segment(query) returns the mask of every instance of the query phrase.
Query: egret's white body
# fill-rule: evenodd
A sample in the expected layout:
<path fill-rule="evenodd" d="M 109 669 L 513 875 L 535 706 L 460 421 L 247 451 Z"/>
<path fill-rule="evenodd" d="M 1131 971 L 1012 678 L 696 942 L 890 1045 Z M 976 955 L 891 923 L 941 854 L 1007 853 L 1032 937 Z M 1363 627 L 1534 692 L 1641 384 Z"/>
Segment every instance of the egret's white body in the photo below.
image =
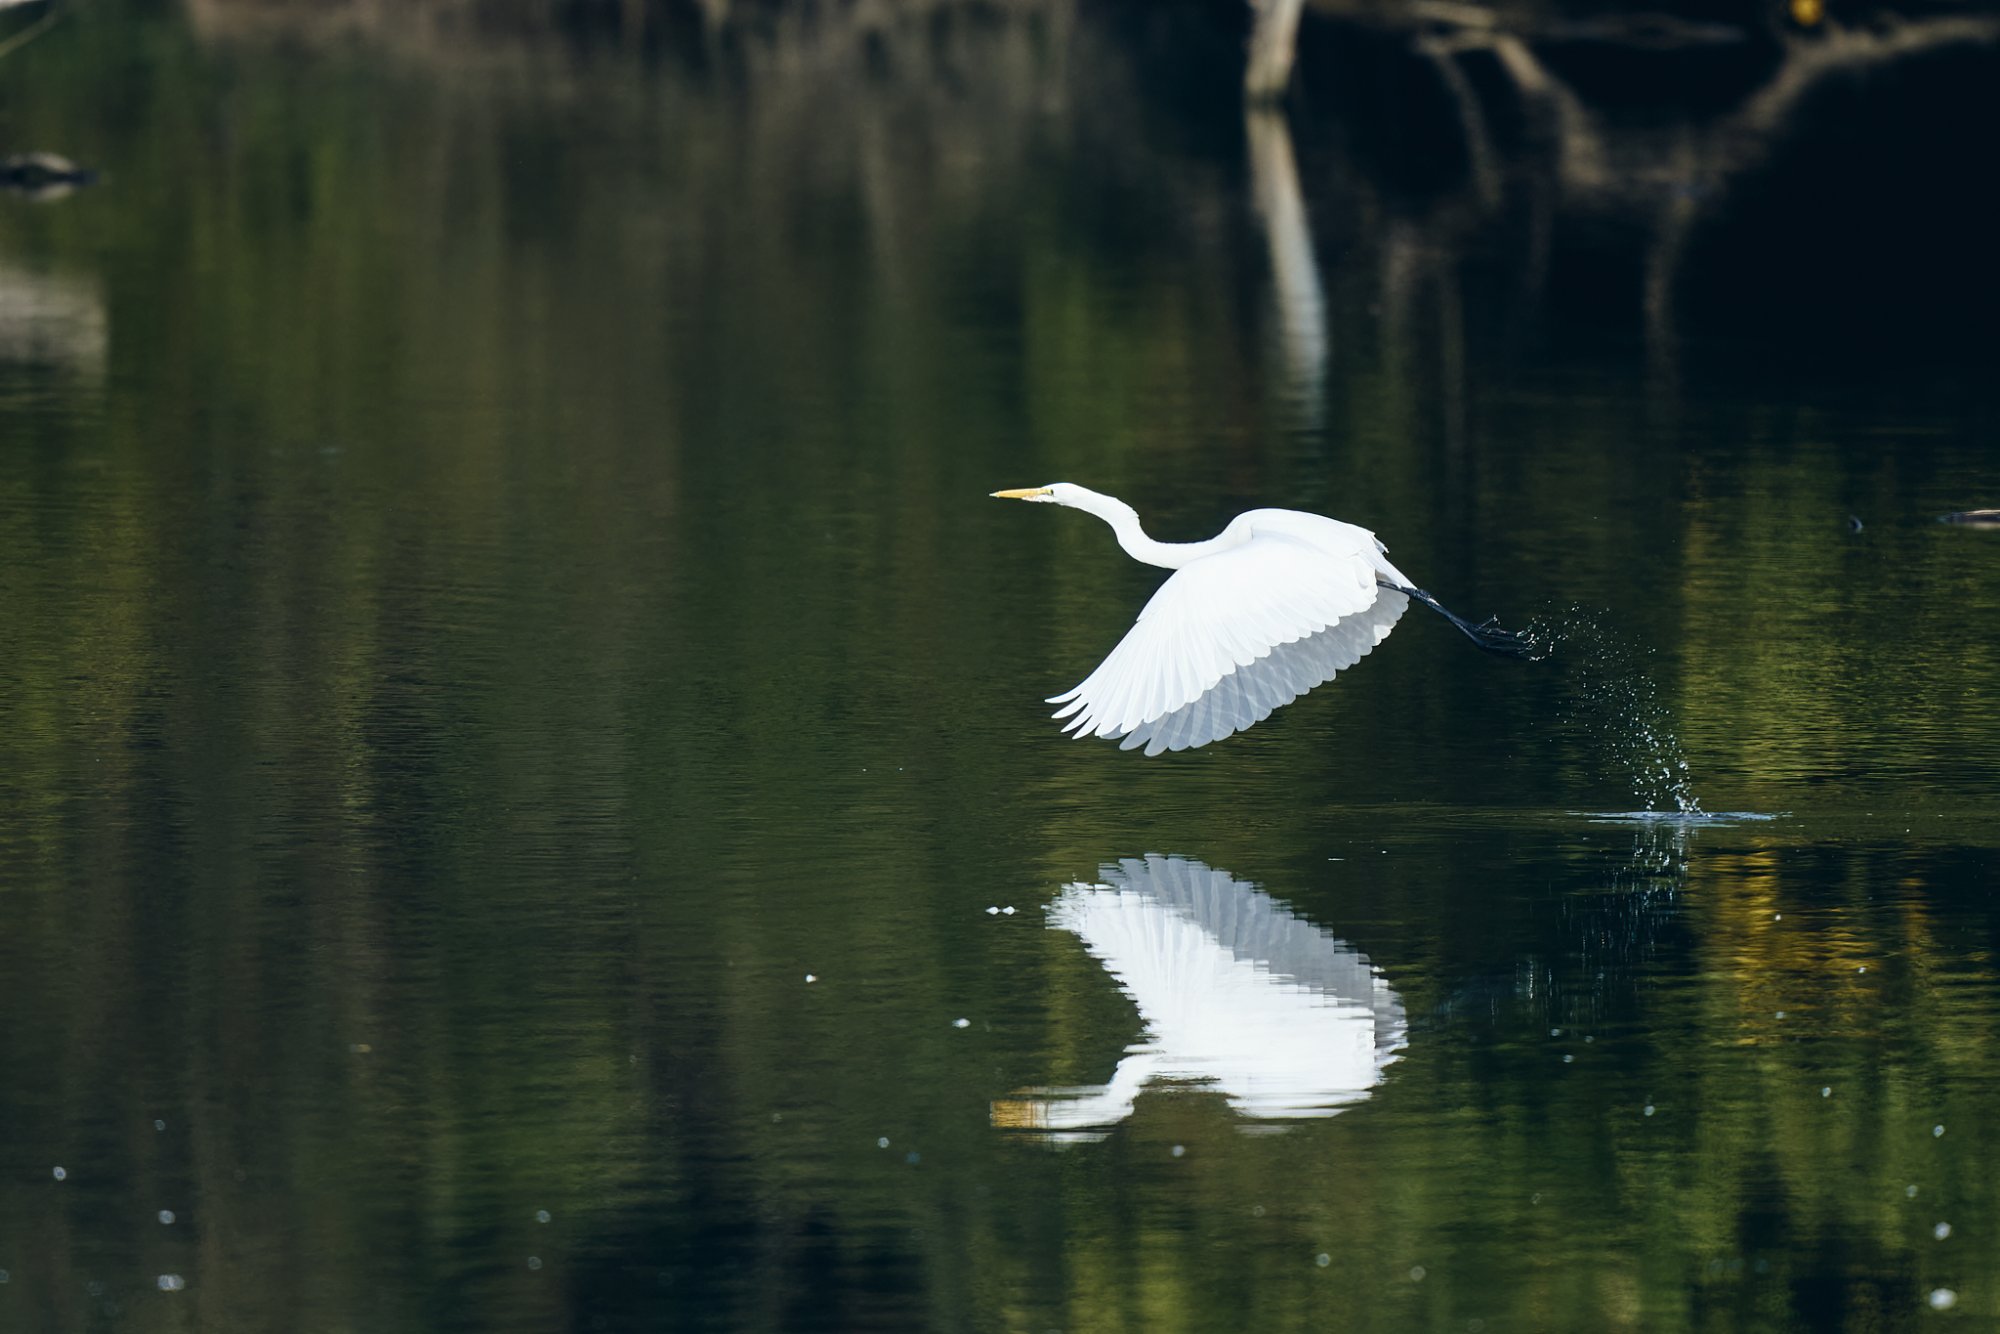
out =
<path fill-rule="evenodd" d="M 1238 515 L 1216 538 L 1190 543 L 1161 543 L 1145 535 L 1135 511 L 1122 501 L 1072 484 L 1058 483 L 1046 487 L 994 492 L 993 496 L 1059 504 L 1093 514 L 1111 526 L 1122 549 L 1138 561 L 1175 571 L 1140 612 L 1137 621 L 1101 664 L 1073 690 L 1049 699 L 1074 735 L 1120 739 L 1123 749 L 1144 746 L 1147 755 L 1198 747 L 1245 729 L 1357 662 L 1385 639 L 1415 596 L 1446 616 L 1484 647 L 1507 652 L 1524 651 L 1516 637 L 1488 626 L 1472 627 L 1437 604 L 1388 561 L 1384 544 L 1364 528 L 1315 514 L 1285 509 L 1257 509 Z"/>

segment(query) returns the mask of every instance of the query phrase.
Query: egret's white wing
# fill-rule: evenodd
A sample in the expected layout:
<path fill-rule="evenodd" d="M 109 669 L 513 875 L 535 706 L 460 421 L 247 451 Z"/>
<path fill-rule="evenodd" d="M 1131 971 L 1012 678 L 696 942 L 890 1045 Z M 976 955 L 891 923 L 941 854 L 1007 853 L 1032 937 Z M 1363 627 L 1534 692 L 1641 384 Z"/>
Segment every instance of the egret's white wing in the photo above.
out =
<path fill-rule="evenodd" d="M 1196 747 L 1246 728 L 1353 664 L 1385 638 L 1408 604 L 1403 594 L 1378 585 L 1375 562 L 1363 551 L 1338 554 L 1287 536 L 1261 534 L 1245 544 L 1188 565 L 1168 579 L 1141 612 L 1136 623 L 1096 670 L 1070 692 L 1052 699 L 1075 735 L 1123 738 L 1127 748 L 1145 745 L 1147 754 Z"/>
<path fill-rule="evenodd" d="M 1406 595 L 1386 587 L 1366 611 L 1343 619 L 1316 634 L 1275 648 L 1267 655 L 1222 677 L 1215 686 L 1182 708 L 1134 728 L 1120 741 L 1123 750 L 1144 746 L 1146 755 L 1195 748 L 1245 729 L 1266 718 L 1271 712 L 1355 664 L 1385 638 L 1409 604 Z"/>

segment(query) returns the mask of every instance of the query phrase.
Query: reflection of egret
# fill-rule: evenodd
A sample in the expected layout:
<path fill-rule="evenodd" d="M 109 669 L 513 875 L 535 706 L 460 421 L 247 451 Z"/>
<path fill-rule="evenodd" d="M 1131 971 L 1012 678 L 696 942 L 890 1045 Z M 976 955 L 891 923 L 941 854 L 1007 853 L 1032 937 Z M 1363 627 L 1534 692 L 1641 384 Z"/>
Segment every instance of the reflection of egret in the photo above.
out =
<path fill-rule="evenodd" d="M 1162 543 L 1147 537 L 1130 505 L 1079 486 L 1058 482 L 1049 486 L 993 492 L 993 496 L 1077 507 L 1109 523 L 1125 553 L 1142 562 L 1174 570 L 1107 658 L 1074 690 L 1050 700 L 1075 735 L 1122 738 L 1122 749 L 1145 746 L 1147 754 L 1197 747 L 1244 729 L 1355 663 L 1386 637 L 1413 597 L 1444 616 L 1482 648 L 1522 656 L 1533 650 L 1526 637 L 1454 616 L 1387 561 L 1384 546 L 1367 529 L 1292 509 L 1257 509 L 1238 515 L 1216 538 L 1194 543 Z"/>
<path fill-rule="evenodd" d="M 1244 1116 L 1267 1119 L 1329 1116 L 1367 1096 L 1405 1044 L 1406 1021 L 1398 996 L 1359 951 L 1309 924 L 1260 890 L 1194 860 L 1152 855 L 1100 868 L 1101 883 L 1067 885 L 1051 907 L 1051 926 L 1076 934 L 1135 1002 L 1145 1031 L 1102 1087 L 1036 1090 L 1033 1096 L 994 1103 L 994 1124 L 1065 1133 L 1113 1124 L 1129 1115 L 1140 1089 L 1156 1078 L 1210 1083 Z"/>

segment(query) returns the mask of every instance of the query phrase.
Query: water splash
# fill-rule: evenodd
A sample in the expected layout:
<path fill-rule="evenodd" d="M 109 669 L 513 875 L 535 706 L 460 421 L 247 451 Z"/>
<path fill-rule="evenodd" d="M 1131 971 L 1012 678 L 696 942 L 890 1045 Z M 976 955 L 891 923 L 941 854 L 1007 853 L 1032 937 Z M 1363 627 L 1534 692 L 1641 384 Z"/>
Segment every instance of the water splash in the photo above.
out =
<path fill-rule="evenodd" d="M 1632 844 L 1628 859 L 1611 873 L 1611 885 L 1614 890 L 1643 897 L 1662 891 L 1672 894 L 1686 877 L 1692 821 L 1661 813 L 1658 818 L 1635 821 L 1631 825 Z"/>
<path fill-rule="evenodd" d="M 1563 612 L 1535 617 L 1527 633 L 1542 659 L 1558 659 L 1568 667 L 1577 699 L 1577 714 L 1590 733 L 1603 743 L 1610 761 L 1623 769 L 1645 809 L 1692 821 L 1706 816 L 1693 791 L 1691 772 L 1666 705 L 1659 699 L 1653 677 L 1643 662 L 1653 651 L 1636 647 L 1627 637 L 1605 626 L 1595 613 L 1575 605 Z"/>

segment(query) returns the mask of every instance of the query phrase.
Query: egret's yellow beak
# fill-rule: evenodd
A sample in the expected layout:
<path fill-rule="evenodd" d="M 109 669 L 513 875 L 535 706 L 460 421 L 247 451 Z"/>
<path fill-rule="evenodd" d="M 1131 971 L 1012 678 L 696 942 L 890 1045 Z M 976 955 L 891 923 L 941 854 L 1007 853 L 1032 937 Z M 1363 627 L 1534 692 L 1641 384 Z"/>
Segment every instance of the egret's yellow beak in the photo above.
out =
<path fill-rule="evenodd" d="M 1027 500 L 1052 494 L 1052 488 L 1048 487 L 1030 488 L 1000 490 L 990 493 L 991 498 L 1002 498 Z"/>

